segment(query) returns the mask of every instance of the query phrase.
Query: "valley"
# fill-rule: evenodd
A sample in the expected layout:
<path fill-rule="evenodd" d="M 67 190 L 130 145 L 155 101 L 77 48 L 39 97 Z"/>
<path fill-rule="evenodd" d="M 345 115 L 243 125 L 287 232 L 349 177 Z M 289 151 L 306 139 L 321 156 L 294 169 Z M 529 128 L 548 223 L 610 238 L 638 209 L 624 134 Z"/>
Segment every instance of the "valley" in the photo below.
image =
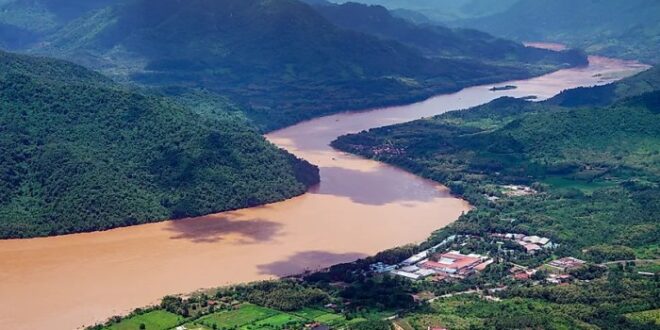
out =
<path fill-rule="evenodd" d="M 451 195 L 447 188 L 385 164 L 336 151 L 328 145 L 339 136 L 480 105 L 502 96 L 549 98 L 568 88 L 606 84 L 648 68 L 636 62 L 591 56 L 589 66 L 562 70 L 527 80 L 502 82 L 497 85 L 516 85 L 516 89 L 493 92 L 491 84 L 467 88 L 455 93 L 437 96 L 420 103 L 359 112 L 342 113 L 311 120 L 268 134 L 267 139 L 291 153 L 320 167 L 321 183 L 306 194 L 283 202 L 184 220 L 142 225 L 99 232 L 33 239 L 0 241 L 0 308 L 6 315 L 0 319 L 0 328 L 74 328 L 99 322 L 114 314 L 123 314 L 136 307 L 154 303 L 165 294 L 189 292 L 201 288 L 279 277 L 350 261 L 396 246 L 423 241 L 434 231 L 451 223 L 472 208 L 466 202 Z"/>
<path fill-rule="evenodd" d="M 660 2 L 654 0 L 23 0 L 0 0 L 0 329 L 111 330 L 639 330 L 660 329 L 660 59 Z"/>

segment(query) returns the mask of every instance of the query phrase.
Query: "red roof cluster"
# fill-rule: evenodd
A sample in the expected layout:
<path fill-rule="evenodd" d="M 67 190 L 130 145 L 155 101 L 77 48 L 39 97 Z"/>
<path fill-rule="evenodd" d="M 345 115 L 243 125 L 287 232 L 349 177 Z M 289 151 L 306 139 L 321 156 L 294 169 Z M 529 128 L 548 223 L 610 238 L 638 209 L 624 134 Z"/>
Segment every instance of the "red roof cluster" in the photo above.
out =
<path fill-rule="evenodd" d="M 423 263 L 422 267 L 426 268 L 435 269 L 453 269 L 459 271 L 468 267 L 474 266 L 481 262 L 480 258 L 459 254 L 451 253 L 447 253 L 440 255 L 438 261 L 429 260 Z M 442 262 L 447 261 L 449 262 Z"/>

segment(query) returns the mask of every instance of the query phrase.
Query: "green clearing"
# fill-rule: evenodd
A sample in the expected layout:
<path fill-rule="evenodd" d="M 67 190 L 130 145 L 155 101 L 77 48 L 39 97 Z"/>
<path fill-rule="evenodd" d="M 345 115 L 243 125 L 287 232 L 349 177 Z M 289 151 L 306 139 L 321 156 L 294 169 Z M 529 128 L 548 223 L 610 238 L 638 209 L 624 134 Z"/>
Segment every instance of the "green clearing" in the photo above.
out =
<path fill-rule="evenodd" d="M 328 311 L 320 309 L 306 307 L 306 308 L 300 310 L 292 313 L 297 316 L 311 321 L 315 321 L 326 325 L 333 326 L 341 326 L 347 324 L 353 324 L 356 322 L 367 320 L 363 318 L 356 318 L 349 321 L 346 320 L 345 316 Z"/>
<path fill-rule="evenodd" d="M 327 313 L 314 318 L 315 321 L 331 326 L 345 323 L 346 319 L 343 315 L 342 315 Z"/>
<path fill-rule="evenodd" d="M 178 325 L 178 324 L 185 319 L 181 316 L 162 310 L 158 310 L 134 316 L 112 325 L 106 328 L 108 330 L 136 330 L 140 329 L 140 325 L 144 324 L 146 329 L 151 330 L 163 330 L 170 329 Z"/>
<path fill-rule="evenodd" d="M 282 313 L 277 315 L 272 316 L 265 319 L 257 322 L 244 328 L 248 327 L 252 329 L 254 328 L 261 329 L 279 329 L 283 328 L 288 325 L 295 323 L 300 323 L 305 322 L 305 319 L 289 314 Z"/>
<path fill-rule="evenodd" d="M 658 326 L 660 326 L 660 309 L 651 310 L 626 314 L 626 318 L 642 323 L 653 323 Z"/>
<path fill-rule="evenodd" d="M 660 273 L 660 262 L 657 261 L 653 263 L 638 263 L 636 267 L 636 270 L 640 272 Z"/>
<path fill-rule="evenodd" d="M 660 244 L 651 244 L 649 245 L 635 248 L 635 254 L 638 259 L 655 259 L 659 257 L 660 255 Z"/>
<path fill-rule="evenodd" d="M 300 317 L 311 320 L 317 319 L 315 318 L 328 314 L 330 314 L 326 311 L 325 311 L 313 308 L 306 307 L 302 309 L 292 313 Z"/>
<path fill-rule="evenodd" d="M 615 186 L 616 184 L 615 182 L 607 181 L 591 181 L 573 180 L 569 178 L 558 176 L 550 177 L 542 181 L 547 184 L 556 188 L 563 189 L 576 189 L 580 190 L 584 193 L 590 194 L 599 189 L 604 188 Z"/>
<path fill-rule="evenodd" d="M 281 329 L 294 324 L 307 323 L 313 321 L 322 323 L 331 326 L 340 326 L 366 320 L 362 318 L 357 318 L 348 322 L 344 316 L 313 308 L 305 308 L 299 311 L 292 313 L 287 313 L 247 303 L 235 310 L 218 312 L 185 324 L 186 329 L 191 330 L 210 330 L 215 323 L 219 329 L 237 328 L 243 330 L 272 329 Z"/>
<path fill-rule="evenodd" d="M 226 328 L 239 327 L 280 314 L 280 312 L 270 309 L 250 304 L 245 304 L 236 310 L 219 312 L 201 318 L 195 323 L 210 326 L 213 324 L 217 324 L 218 326 Z"/>

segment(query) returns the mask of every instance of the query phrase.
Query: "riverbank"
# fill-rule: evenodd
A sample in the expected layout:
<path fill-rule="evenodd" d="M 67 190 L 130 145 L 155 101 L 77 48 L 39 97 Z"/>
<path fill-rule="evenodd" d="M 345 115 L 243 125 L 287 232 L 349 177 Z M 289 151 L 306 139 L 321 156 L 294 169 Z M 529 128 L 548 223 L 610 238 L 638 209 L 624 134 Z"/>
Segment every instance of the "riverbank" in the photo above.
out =
<path fill-rule="evenodd" d="M 460 214 L 471 209 L 467 203 L 451 196 L 446 188 L 393 167 L 333 150 L 328 144 L 337 137 L 375 127 L 400 123 L 453 110 L 475 106 L 505 95 L 520 97 L 532 95 L 546 98 L 568 88 L 606 83 L 636 72 L 640 67 L 637 63 L 592 57 L 589 67 L 563 70 L 529 80 L 506 82 L 518 86 L 516 90 L 493 92 L 488 90 L 492 85 L 477 86 L 410 105 L 323 117 L 268 134 L 269 140 L 321 168 L 321 184 L 307 194 L 284 202 L 187 220 L 165 222 L 118 229 L 104 232 L 25 240 L 0 241 L 0 311 L 0 328 L 30 329 L 34 328 L 69 329 L 91 324 L 156 301 L 166 294 L 194 291 L 199 288 L 266 279 L 354 260 L 395 246 L 423 241 L 432 232 L 456 220 Z"/>

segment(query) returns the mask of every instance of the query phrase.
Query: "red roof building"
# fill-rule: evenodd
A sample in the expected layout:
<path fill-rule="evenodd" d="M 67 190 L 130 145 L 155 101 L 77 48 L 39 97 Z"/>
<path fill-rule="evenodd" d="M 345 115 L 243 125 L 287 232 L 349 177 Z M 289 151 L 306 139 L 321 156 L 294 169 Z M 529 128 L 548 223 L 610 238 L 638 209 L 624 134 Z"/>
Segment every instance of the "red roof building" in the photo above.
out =
<path fill-rule="evenodd" d="M 514 279 L 519 280 L 528 280 L 530 277 L 530 275 L 525 272 L 520 272 L 513 275 Z"/>
<path fill-rule="evenodd" d="M 465 255 L 455 252 L 451 252 L 440 255 L 437 261 L 428 260 L 421 264 L 422 268 L 432 269 L 436 271 L 451 274 L 465 274 L 473 270 L 474 267 L 481 263 L 481 258 L 475 256 Z"/>

